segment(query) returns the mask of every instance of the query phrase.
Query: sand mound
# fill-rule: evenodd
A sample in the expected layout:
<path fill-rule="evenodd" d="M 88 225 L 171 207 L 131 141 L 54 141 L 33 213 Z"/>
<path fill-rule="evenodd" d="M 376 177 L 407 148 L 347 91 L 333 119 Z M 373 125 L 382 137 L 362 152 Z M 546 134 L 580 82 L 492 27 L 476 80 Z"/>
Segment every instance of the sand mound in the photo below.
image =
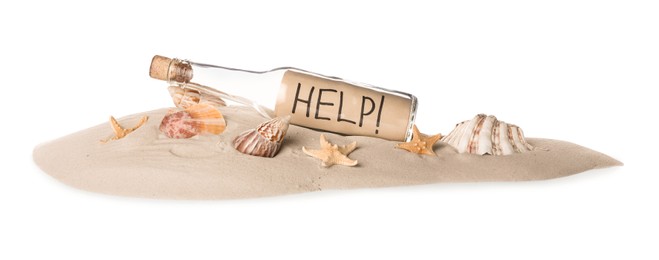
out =
<path fill-rule="evenodd" d="M 622 165 L 619 161 L 603 154 L 575 144 L 554 140 L 528 138 L 529 143 L 540 148 L 532 152 L 507 156 L 481 156 L 457 153 L 452 147 L 442 143 L 435 144 L 434 149 L 438 156 L 421 156 L 394 148 L 397 143 L 376 138 L 325 134 L 330 141 L 340 145 L 358 141 L 358 148 L 349 156 L 359 161 L 358 167 L 335 166 L 322 169 L 319 161 L 304 154 L 300 147 L 318 148 L 320 132 L 291 125 L 282 149 L 274 158 L 263 158 L 241 154 L 232 147 L 232 139 L 241 132 L 254 127 L 265 120 L 246 107 L 224 107 L 220 109 L 227 120 L 227 130 L 219 136 L 200 136 L 189 139 L 169 139 L 160 134 L 158 127 L 167 109 L 142 113 L 119 119 L 122 124 L 129 125 L 136 123 L 143 114 L 150 117 L 147 124 L 123 139 L 103 144 L 98 140 L 106 139 L 113 134 L 108 124 L 102 124 L 38 146 L 34 151 L 34 160 L 46 173 L 67 184 L 84 190 L 119 195 L 155 198 L 186 199 L 224 199 L 268 196 L 333 189 L 342 189 L 425 184 L 443 182 L 520 181 L 556 178 L 598 168 Z"/>

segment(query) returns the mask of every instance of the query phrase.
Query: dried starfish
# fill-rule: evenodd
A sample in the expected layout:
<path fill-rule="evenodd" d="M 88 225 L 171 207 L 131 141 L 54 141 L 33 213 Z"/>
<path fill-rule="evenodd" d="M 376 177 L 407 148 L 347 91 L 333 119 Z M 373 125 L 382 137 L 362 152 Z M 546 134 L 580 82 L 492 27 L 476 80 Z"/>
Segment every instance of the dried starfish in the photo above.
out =
<path fill-rule="evenodd" d="M 397 144 L 397 148 L 403 149 L 413 153 L 431 155 L 435 155 L 432 146 L 442 137 L 441 134 L 434 135 L 429 137 L 421 134 L 415 124 L 413 127 L 413 133 L 412 140 L 408 142 L 402 143 Z"/>
<path fill-rule="evenodd" d="M 307 150 L 304 146 L 302 149 L 304 153 L 308 155 L 316 158 L 321 160 L 321 166 L 325 167 L 329 167 L 336 164 L 340 165 L 353 166 L 358 164 L 358 160 L 352 160 L 346 156 L 355 150 L 357 146 L 356 142 L 346 145 L 340 146 L 329 143 L 322 133 L 320 136 L 320 140 L 321 150 Z"/>
<path fill-rule="evenodd" d="M 112 115 L 110 118 L 110 123 L 115 135 L 109 139 L 100 141 L 103 143 L 106 143 L 113 140 L 117 140 L 123 138 L 127 135 L 131 133 L 145 124 L 148 119 L 148 116 L 143 116 L 135 127 L 131 128 L 123 128 Z"/>

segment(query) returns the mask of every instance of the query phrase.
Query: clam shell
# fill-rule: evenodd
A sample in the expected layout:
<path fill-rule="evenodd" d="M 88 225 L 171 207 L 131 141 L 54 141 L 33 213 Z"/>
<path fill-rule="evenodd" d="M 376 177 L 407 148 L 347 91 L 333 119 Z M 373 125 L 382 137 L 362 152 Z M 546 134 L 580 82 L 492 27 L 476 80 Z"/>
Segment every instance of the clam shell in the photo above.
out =
<path fill-rule="evenodd" d="M 234 148 L 242 153 L 256 156 L 267 157 L 273 157 L 276 155 L 280 148 L 288 128 L 290 116 L 282 118 L 278 117 L 258 125 L 255 129 L 248 130 L 238 135 L 234 140 Z"/>
<path fill-rule="evenodd" d="M 176 107 L 183 109 L 186 109 L 194 105 L 199 104 L 208 104 L 217 107 L 226 106 L 226 102 L 216 95 L 212 95 L 197 89 L 189 88 L 184 85 L 176 85 L 168 87 L 168 90 Z"/>
<path fill-rule="evenodd" d="M 495 116 L 491 115 L 479 114 L 470 120 L 459 123 L 454 130 L 442 139 L 443 142 L 447 143 L 457 149 L 459 153 L 468 153 L 482 155 L 509 155 L 515 153 L 521 153 L 531 151 L 535 148 L 526 142 L 522 129 L 515 125 L 506 123 L 498 120 Z"/>

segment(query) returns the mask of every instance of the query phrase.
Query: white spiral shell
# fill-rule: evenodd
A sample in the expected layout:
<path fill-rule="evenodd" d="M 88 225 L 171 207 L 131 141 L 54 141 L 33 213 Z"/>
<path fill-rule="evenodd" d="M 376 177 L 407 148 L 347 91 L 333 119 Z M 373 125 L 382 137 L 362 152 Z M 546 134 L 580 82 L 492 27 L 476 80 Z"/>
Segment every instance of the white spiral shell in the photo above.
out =
<path fill-rule="evenodd" d="M 495 116 L 491 115 L 480 114 L 475 116 L 472 120 L 465 121 L 457 124 L 454 130 L 442 139 L 443 142 L 447 143 L 457 149 L 459 153 L 468 153 L 482 155 L 509 155 L 515 153 L 522 153 L 530 151 L 534 149 L 525 139 L 522 129 L 515 125 L 506 123 L 498 120 Z"/>

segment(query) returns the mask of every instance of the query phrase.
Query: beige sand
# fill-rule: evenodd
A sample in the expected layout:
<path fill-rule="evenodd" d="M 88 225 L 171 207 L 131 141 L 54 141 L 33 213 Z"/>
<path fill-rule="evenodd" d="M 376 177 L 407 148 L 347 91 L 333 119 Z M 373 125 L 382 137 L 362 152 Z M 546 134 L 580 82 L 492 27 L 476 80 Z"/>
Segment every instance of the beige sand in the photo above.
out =
<path fill-rule="evenodd" d="M 329 168 L 322 168 L 319 161 L 304 154 L 300 147 L 319 148 L 319 132 L 296 126 L 290 126 L 283 148 L 275 158 L 263 158 L 241 154 L 232 148 L 231 140 L 239 133 L 255 126 L 265 120 L 245 107 L 226 107 L 221 109 L 228 123 L 226 131 L 218 136 L 202 136 L 187 140 L 168 139 L 159 133 L 158 126 L 167 109 L 158 110 L 134 115 L 119 119 L 120 123 L 129 126 L 137 122 L 142 115 L 151 116 L 146 125 L 123 139 L 104 144 L 98 141 L 112 136 L 112 131 L 107 123 L 37 146 L 34 151 L 34 161 L 46 172 L 64 183 L 85 190 L 110 194 L 155 198 L 184 199 L 224 199 L 268 196 L 333 189 L 380 187 L 450 182 L 516 181 L 550 179 L 569 175 L 592 169 L 622 165 L 619 161 L 598 152 L 567 142 L 544 139 L 528 139 L 530 144 L 547 150 L 539 150 L 529 153 L 506 156 L 481 156 L 457 153 L 452 147 L 438 142 L 434 149 L 438 156 L 421 156 L 394 148 L 396 143 L 376 138 L 327 134 L 329 141 L 340 145 L 358 141 L 358 148 L 349 156 L 360 161 L 358 167 L 333 166 Z"/>

